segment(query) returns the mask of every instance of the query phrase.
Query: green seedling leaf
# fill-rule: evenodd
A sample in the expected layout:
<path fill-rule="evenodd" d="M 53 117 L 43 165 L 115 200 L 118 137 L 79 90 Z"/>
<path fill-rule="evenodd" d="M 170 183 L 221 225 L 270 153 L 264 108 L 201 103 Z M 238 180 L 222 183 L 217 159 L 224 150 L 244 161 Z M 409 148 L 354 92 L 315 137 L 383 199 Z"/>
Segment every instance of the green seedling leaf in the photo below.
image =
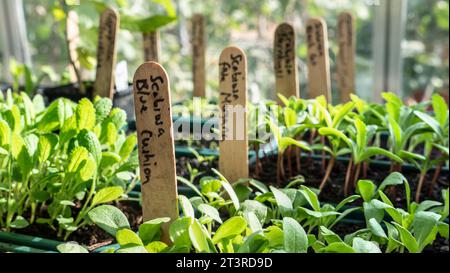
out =
<path fill-rule="evenodd" d="M 265 224 L 268 214 L 268 209 L 266 206 L 259 202 L 254 200 L 247 200 L 241 205 L 241 209 L 244 213 L 254 213 L 255 215 L 258 219 L 261 224 Z"/>
<path fill-rule="evenodd" d="M 111 235 L 115 236 L 117 232 L 122 229 L 130 229 L 130 226 L 126 217 L 119 209 L 113 206 L 107 205 L 103 205 L 95 208 L 89 211 L 88 216 L 89 220 L 104 230 Z"/>
<path fill-rule="evenodd" d="M 368 227 L 372 233 L 376 236 L 386 239 L 388 239 L 388 237 L 383 229 L 379 223 L 375 218 L 371 218 L 368 222 Z"/>
<path fill-rule="evenodd" d="M 247 222 L 246 221 L 243 217 L 239 216 L 236 216 L 229 219 L 220 226 L 214 235 L 212 239 L 213 243 L 217 244 L 220 241 L 224 239 L 231 239 L 238 235 L 239 235 L 244 232 L 247 226 Z"/>
<path fill-rule="evenodd" d="M 14 221 L 13 220 L 10 224 L 10 227 L 14 229 L 22 229 L 27 227 L 28 225 L 29 227 L 29 222 L 24 218 L 21 216 L 17 216 Z"/>
<path fill-rule="evenodd" d="M 83 147 L 75 147 L 71 154 L 69 163 L 67 168 L 67 172 L 70 173 L 77 173 L 83 165 L 86 160 L 88 159 L 89 155 L 89 153 L 87 149 Z"/>
<path fill-rule="evenodd" d="M 154 241 L 145 246 L 145 248 L 148 252 L 149 253 L 160 253 L 164 251 L 164 250 L 168 248 L 167 244 L 164 243 L 159 241 Z"/>
<path fill-rule="evenodd" d="M 302 190 L 300 191 L 303 195 L 314 210 L 314 211 L 318 212 L 321 211 L 320 204 L 317 194 L 307 187 L 302 185 L 301 188 Z"/>
<path fill-rule="evenodd" d="M 171 224 L 169 228 L 169 232 L 170 238 L 173 243 L 178 246 L 186 246 L 190 249 L 191 244 L 189 232 L 190 228 L 194 221 L 193 218 L 189 217 L 183 217 L 176 220 Z"/>
<path fill-rule="evenodd" d="M 397 227 L 397 229 L 399 232 L 401 241 L 403 245 L 407 248 L 410 253 L 418 253 L 419 251 L 419 245 L 413 235 L 406 229 L 400 225 L 394 222 L 393 224 Z"/>
<path fill-rule="evenodd" d="M 84 98 L 84 99 L 80 100 L 77 106 L 76 111 L 76 122 L 78 130 L 84 130 L 82 129 L 92 130 L 94 127 L 96 123 L 96 113 L 94 107 L 90 101 L 88 99 Z"/>
<path fill-rule="evenodd" d="M 258 232 L 252 234 L 246 238 L 244 242 L 239 248 L 236 253 L 263 253 L 266 249 L 269 244 L 269 240 L 260 232 Z"/>
<path fill-rule="evenodd" d="M 221 184 L 220 180 L 210 177 L 203 177 L 200 181 L 200 187 L 201 193 L 206 195 L 206 194 L 214 192 L 215 193 L 219 192 L 222 187 L 222 182 Z"/>
<path fill-rule="evenodd" d="M 85 129 L 81 130 L 77 137 L 78 142 L 80 146 L 85 147 L 88 151 L 94 158 L 98 166 L 100 164 L 101 159 L 102 155 L 102 149 L 99 141 L 96 135 L 92 132 Z"/>
<path fill-rule="evenodd" d="M 306 253 L 308 248 L 308 238 L 305 231 L 299 223 L 293 219 L 286 216 L 283 220 L 284 244 L 284 248 L 286 252 L 291 253 Z"/>
<path fill-rule="evenodd" d="M 277 204 L 280 208 L 284 208 L 290 210 L 294 209 L 293 208 L 291 200 L 287 195 L 280 190 L 277 189 L 273 187 L 269 187 L 272 192 L 276 200 Z"/>
<path fill-rule="evenodd" d="M 95 195 L 92 201 L 91 206 L 95 206 L 101 204 L 108 203 L 116 200 L 120 198 L 124 193 L 123 189 L 119 186 L 113 186 L 115 187 L 110 187 L 104 188 L 98 191 Z"/>
<path fill-rule="evenodd" d="M 120 157 L 124 160 L 126 160 L 131 154 L 136 147 L 137 141 L 137 139 L 136 134 L 130 134 L 132 135 L 128 136 L 124 143 L 122 145 L 119 152 Z"/>
<path fill-rule="evenodd" d="M 223 223 L 223 222 L 220 217 L 219 212 L 217 209 L 207 204 L 200 204 L 197 209 L 205 215 L 212 218 L 212 219 L 221 224 Z"/>
<path fill-rule="evenodd" d="M 236 210 L 239 210 L 240 208 L 240 203 L 238 198 L 233 188 L 226 178 L 216 170 L 214 169 L 212 169 L 215 174 L 218 175 L 221 180 L 219 181 L 222 183 L 222 187 L 224 188 L 231 200 Z"/>
<path fill-rule="evenodd" d="M 343 242 L 341 238 L 339 236 L 329 229 L 323 226 L 320 226 L 319 231 L 320 229 L 320 236 L 324 238 L 328 245 L 329 244 L 340 242 Z"/>
<path fill-rule="evenodd" d="M 178 198 L 180 206 L 182 210 L 184 216 L 194 218 L 195 220 L 195 214 L 194 209 L 190 201 L 187 197 L 183 195 L 179 195 Z"/>
<path fill-rule="evenodd" d="M 359 180 L 357 184 L 357 188 L 359 195 L 360 193 L 362 197 L 365 202 L 370 202 L 375 194 L 376 192 L 376 186 L 372 181 L 368 180 Z"/>
<path fill-rule="evenodd" d="M 255 213 L 250 211 L 251 212 L 245 212 L 244 215 L 245 218 L 248 223 L 250 229 L 254 232 L 262 231 L 263 229 L 262 225 Z"/>
<path fill-rule="evenodd" d="M 38 148 L 38 160 L 40 164 L 43 164 L 48 159 L 55 149 L 57 144 L 58 144 L 58 138 L 56 135 L 52 134 L 44 134 L 39 137 Z"/>
<path fill-rule="evenodd" d="M 68 242 L 66 243 L 60 244 L 57 246 L 57 250 L 61 253 L 83 253 L 85 254 L 90 252 L 85 248 L 77 243 L 73 242 Z"/>
<path fill-rule="evenodd" d="M 436 119 L 442 128 L 444 128 L 448 119 L 448 108 L 447 104 L 442 96 L 438 94 L 434 94 L 432 97 L 432 102 L 433 108 L 436 118 Z"/>
<path fill-rule="evenodd" d="M 442 128 L 439 123 L 438 121 L 437 121 L 432 117 L 425 113 L 417 111 L 414 111 L 414 114 L 429 126 L 440 138 L 444 138 L 443 137 L 444 134 Z"/>
<path fill-rule="evenodd" d="M 357 200 L 361 198 L 361 196 L 359 195 L 354 195 L 350 196 L 341 201 L 336 207 L 335 209 L 336 211 L 340 211 L 344 206 L 350 203 L 352 203 Z"/>
<path fill-rule="evenodd" d="M 102 122 L 109 114 L 112 108 L 112 101 L 108 98 L 100 98 L 98 97 L 95 99 L 94 106 L 96 114 L 96 122 L 97 124 Z"/>
<path fill-rule="evenodd" d="M 369 241 L 367 241 L 361 238 L 358 237 L 353 240 L 353 247 L 357 253 L 382 253 L 379 247 L 376 243 Z"/>
<path fill-rule="evenodd" d="M 65 206 L 75 207 L 76 205 L 75 203 L 69 200 L 63 200 L 59 202 L 60 205 Z"/>
<path fill-rule="evenodd" d="M 139 236 L 135 233 L 129 229 L 122 229 L 117 231 L 116 235 L 116 239 L 118 243 L 119 243 L 121 247 L 126 247 L 143 246 L 143 243 Z"/>
<path fill-rule="evenodd" d="M 203 227 L 197 219 L 194 219 L 193 223 L 190 225 L 189 230 L 189 234 L 190 242 L 191 240 L 193 246 L 198 253 L 209 253 L 210 251 L 210 246 L 208 242 L 208 237 L 206 232 Z"/>
<path fill-rule="evenodd" d="M 413 223 L 414 231 L 414 235 L 421 251 L 429 242 L 430 235 L 437 232 L 437 224 L 441 216 L 435 213 L 431 212 L 424 211 L 420 211 L 415 213 Z"/>
<path fill-rule="evenodd" d="M 343 242 L 338 242 L 330 244 L 329 245 L 319 250 L 319 253 L 356 253 L 355 249 Z"/>

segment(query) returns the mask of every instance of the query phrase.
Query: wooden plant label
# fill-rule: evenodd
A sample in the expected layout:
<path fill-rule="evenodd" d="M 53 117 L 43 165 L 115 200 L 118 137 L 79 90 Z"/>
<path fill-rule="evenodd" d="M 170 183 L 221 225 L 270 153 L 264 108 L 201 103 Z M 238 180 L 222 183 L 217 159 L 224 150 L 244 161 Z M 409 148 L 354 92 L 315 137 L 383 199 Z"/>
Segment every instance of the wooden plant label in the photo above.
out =
<path fill-rule="evenodd" d="M 276 80 L 276 92 L 281 94 L 287 98 L 294 96 L 299 98 L 299 85 L 297 69 L 296 52 L 296 40 L 294 28 L 290 24 L 284 23 L 278 26 L 275 33 L 274 46 L 274 65 Z M 277 96 L 278 103 L 282 103 L 281 102 Z"/>
<path fill-rule="evenodd" d="M 350 94 L 354 93 L 356 89 L 355 82 L 355 50 L 356 46 L 355 27 L 355 21 L 354 16 L 348 12 L 344 12 L 340 14 L 338 22 L 339 50 L 337 61 L 337 66 L 338 82 L 341 104 L 350 100 Z"/>
<path fill-rule="evenodd" d="M 143 34 L 144 50 L 144 58 L 146 62 L 152 61 L 155 62 L 159 62 L 160 60 L 160 35 L 159 31 L 154 31 L 156 32 L 147 33 Z"/>
<path fill-rule="evenodd" d="M 112 99 L 114 94 L 114 68 L 116 60 L 116 39 L 119 28 L 119 16 L 117 12 L 107 7 L 101 15 L 100 20 L 98 45 L 96 78 L 94 86 L 94 96 L 97 95 L 101 97 L 107 97 Z"/>
<path fill-rule="evenodd" d="M 205 61 L 205 52 L 206 48 L 205 43 L 206 38 L 205 33 L 205 23 L 204 18 L 201 14 L 197 14 L 192 17 L 192 38 L 193 60 L 193 96 L 196 97 L 206 98 L 206 84 Z"/>
<path fill-rule="evenodd" d="M 78 60 L 78 54 L 77 50 L 79 43 L 80 39 L 79 26 L 79 19 L 77 13 L 74 11 L 69 11 L 67 16 L 66 23 L 66 31 L 68 46 L 70 53 L 71 63 L 76 67 L 79 72 L 80 68 L 80 64 Z M 77 76 L 74 68 L 71 65 L 69 70 L 70 76 L 70 82 L 77 82 Z"/>
<path fill-rule="evenodd" d="M 241 178 L 247 178 L 249 174 L 248 165 L 248 148 L 247 125 L 247 61 L 245 53 L 241 49 L 234 47 L 226 47 L 221 54 L 219 64 L 219 86 L 220 98 L 221 120 L 221 140 L 219 146 L 220 151 L 219 166 L 220 172 L 232 183 Z"/>
<path fill-rule="evenodd" d="M 163 217 L 170 217 L 171 223 L 178 218 L 177 181 L 176 176 L 173 128 L 171 109 L 171 100 L 169 82 L 167 75 L 163 67 L 154 62 L 148 62 L 140 66 L 136 72 L 134 77 L 133 84 L 139 155 L 140 169 L 140 174 L 142 186 L 142 198 L 143 216 L 144 222 L 153 219 Z M 163 226 L 162 240 L 166 243 L 170 243 L 168 230 L 170 222 Z"/>
<path fill-rule="evenodd" d="M 326 22 L 320 18 L 313 18 L 308 20 L 306 28 L 308 48 L 308 78 L 309 98 L 315 98 L 323 94 L 330 103 L 332 98 L 331 93 L 331 86 L 329 58 L 329 54 L 328 50 L 329 48 Z"/>

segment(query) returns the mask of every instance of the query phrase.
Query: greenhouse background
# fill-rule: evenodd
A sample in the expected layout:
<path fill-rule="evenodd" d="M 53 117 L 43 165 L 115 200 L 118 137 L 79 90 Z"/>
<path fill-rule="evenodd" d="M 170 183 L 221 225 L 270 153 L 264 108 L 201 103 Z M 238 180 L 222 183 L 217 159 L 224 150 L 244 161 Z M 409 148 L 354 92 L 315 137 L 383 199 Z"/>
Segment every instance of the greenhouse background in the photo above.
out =
<path fill-rule="evenodd" d="M 335 79 L 337 43 L 336 32 L 337 17 L 340 11 L 351 10 L 357 18 L 357 93 L 364 99 L 379 101 L 381 91 L 390 91 L 400 94 L 403 98 L 412 97 L 418 100 L 435 92 L 448 93 L 448 70 L 449 64 L 448 25 L 449 3 L 444 0 L 392 0 L 340 0 L 336 1 L 318 0 L 267 0 L 257 1 L 243 0 L 211 1 L 175 0 L 178 20 L 161 29 L 161 62 L 172 76 L 172 90 L 176 99 L 187 98 L 192 91 L 191 55 L 189 36 L 190 26 L 189 19 L 195 12 L 206 15 L 208 48 L 207 52 L 208 92 L 214 92 L 217 86 L 215 79 L 217 59 L 223 44 L 234 44 L 242 48 L 248 53 L 249 65 L 249 85 L 251 100 L 256 101 L 260 98 L 273 98 L 272 54 L 273 34 L 278 21 L 290 21 L 298 31 L 297 53 L 299 60 L 301 94 L 307 94 L 306 74 L 307 76 L 305 25 L 307 18 L 321 16 L 327 19 L 329 34 L 332 78 Z M 64 13 L 57 1 L 39 0 L 3 0 L 0 4 L 1 8 L 0 19 L 0 62 L 1 80 L 11 82 L 9 61 L 14 60 L 28 64 L 37 76 L 47 71 L 51 76 L 45 78 L 45 85 L 55 85 L 67 81 L 68 73 L 51 73 L 57 71 L 64 71 L 68 66 L 67 48 L 64 41 Z M 94 75 L 98 19 L 98 14 L 93 5 L 83 5 L 77 10 L 80 24 L 80 45 L 78 49 L 85 75 L 92 79 Z M 126 60 L 128 64 L 129 78 L 143 60 L 142 35 L 125 30 L 120 30 L 118 46 L 118 61 Z M 126 1 L 112 1 L 108 4 L 124 9 L 130 15 L 147 15 L 161 13 L 161 6 L 144 0 Z M 333 94 L 338 89 L 333 80 Z M 144 5 L 151 8 L 142 9 Z"/>

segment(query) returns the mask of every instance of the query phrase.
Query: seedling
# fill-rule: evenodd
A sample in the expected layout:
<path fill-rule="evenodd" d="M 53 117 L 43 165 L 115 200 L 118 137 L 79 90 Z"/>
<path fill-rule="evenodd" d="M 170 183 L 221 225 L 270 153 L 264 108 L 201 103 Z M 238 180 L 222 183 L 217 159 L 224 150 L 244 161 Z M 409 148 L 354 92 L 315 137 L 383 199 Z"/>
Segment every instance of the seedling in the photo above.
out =
<path fill-rule="evenodd" d="M 356 185 L 356 181 L 358 180 L 360 174 L 361 164 L 365 161 L 374 156 L 381 155 L 385 156 L 397 162 L 402 163 L 403 161 L 400 157 L 382 148 L 376 147 L 368 147 L 369 140 L 372 139 L 376 131 L 376 126 L 371 125 L 367 126 L 358 116 L 353 119 L 354 125 L 349 133 L 352 137 L 348 137 L 342 132 L 332 128 L 325 128 L 320 131 L 324 135 L 331 135 L 341 139 L 351 151 L 351 158 L 348 165 L 345 180 L 344 193 L 347 197 L 349 190 L 349 186 L 352 184 Z"/>
<path fill-rule="evenodd" d="M 318 103 L 317 105 L 321 111 L 326 125 L 319 129 L 319 134 L 327 136 L 330 147 L 328 147 L 324 144 L 320 145 L 316 145 L 313 149 L 318 148 L 329 153 L 331 157 L 327 167 L 325 175 L 320 185 L 319 190 L 322 191 L 332 171 L 337 157 L 350 153 L 350 151 L 348 148 L 342 147 L 342 139 L 333 135 L 329 135 L 327 129 L 332 129 L 339 130 L 340 125 L 355 106 L 354 102 L 350 102 L 340 107 L 341 108 L 334 109 L 334 113 L 333 118 L 325 107 Z"/>

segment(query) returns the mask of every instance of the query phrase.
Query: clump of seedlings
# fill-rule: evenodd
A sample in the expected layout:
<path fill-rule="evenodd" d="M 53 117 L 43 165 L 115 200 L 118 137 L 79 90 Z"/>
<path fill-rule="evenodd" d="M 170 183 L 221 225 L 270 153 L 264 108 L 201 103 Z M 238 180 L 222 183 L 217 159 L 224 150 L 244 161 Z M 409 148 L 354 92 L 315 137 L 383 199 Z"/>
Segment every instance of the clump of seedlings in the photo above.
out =
<path fill-rule="evenodd" d="M 92 102 L 84 98 L 77 104 L 65 99 L 58 99 L 46 108 L 40 95 L 35 96 L 32 100 L 24 93 L 14 94 L 7 92 L 5 97 L 0 98 L 0 228 L 7 230 L 25 228 L 29 225 L 38 224 L 47 225 L 66 240 L 71 233 L 88 223 L 85 217 L 90 211 L 99 205 L 127 198 L 127 193 L 131 191 L 137 181 L 136 170 L 137 166 L 136 135 L 125 136 L 126 115 L 121 109 L 112 109 L 112 103 L 109 99 L 97 98 Z"/>
<path fill-rule="evenodd" d="M 429 186 L 432 191 L 444 165 L 448 165 L 448 107 L 440 95 L 434 95 L 431 103 L 434 114 L 426 113 L 427 103 L 414 106 L 406 106 L 394 93 L 382 93 L 387 104 L 370 104 L 352 94 L 350 102 L 334 106 L 327 103 L 324 97 L 319 97 L 313 100 L 306 100 L 293 98 L 287 99 L 280 96 L 286 107 L 281 107 L 267 115 L 267 122 L 278 144 L 277 179 L 278 185 L 285 178 L 284 163 L 284 156 L 288 157 L 288 172 L 292 176 L 290 146 L 295 145 L 306 151 L 311 150 L 315 152 L 301 155 L 310 159 L 317 154 L 322 160 L 322 166 L 323 178 L 318 186 L 321 192 L 329 180 L 337 159 L 345 158 L 349 161 L 345 172 L 344 195 L 347 196 L 360 178 L 368 177 L 369 166 L 372 159 L 391 161 L 391 172 L 402 170 L 402 164 L 409 163 L 413 164 L 419 172 L 416 195 L 416 201 L 419 201 L 422 188 L 429 170 L 436 167 L 433 178 Z M 326 164 L 327 153 L 330 157 Z M 296 157 L 300 155 L 297 149 Z"/>
<path fill-rule="evenodd" d="M 183 216 L 177 219 L 163 218 L 154 219 L 144 222 L 136 232 L 131 228 L 125 215 L 118 209 L 109 205 L 102 205 L 90 211 L 87 217 L 101 228 L 116 238 L 117 245 L 112 245 L 102 249 L 103 253 L 305 253 L 381 253 L 402 252 L 419 253 L 432 244 L 438 236 L 448 239 L 448 224 L 444 221 L 448 216 L 448 189 L 443 192 L 445 203 L 425 201 L 419 204 L 409 200 L 410 192 L 407 180 L 399 173 L 393 173 L 377 187 L 372 181 L 360 180 L 357 187 L 359 194 L 350 196 L 335 206 L 320 202 L 317 193 L 305 186 L 296 184 L 282 189 L 266 186 L 258 181 L 244 179 L 231 184 L 216 170 L 216 177 L 202 177 L 199 189 L 185 181 L 197 193 L 192 197 L 179 196 L 179 203 Z M 334 230 L 350 214 L 359 210 L 363 211 L 366 221 L 361 224 L 361 228 L 353 232 L 337 234 Z M 407 211 L 394 207 L 384 193 L 386 187 L 404 185 L 407 202 Z M 58 246 L 59 251 L 66 253 L 87 253 L 88 249 L 75 243 L 66 243 Z M 162 226 L 170 222 L 168 238 L 163 237 Z M 363 206 L 344 207 L 360 199 L 364 200 Z M 393 220 L 386 220 L 385 211 Z"/>

